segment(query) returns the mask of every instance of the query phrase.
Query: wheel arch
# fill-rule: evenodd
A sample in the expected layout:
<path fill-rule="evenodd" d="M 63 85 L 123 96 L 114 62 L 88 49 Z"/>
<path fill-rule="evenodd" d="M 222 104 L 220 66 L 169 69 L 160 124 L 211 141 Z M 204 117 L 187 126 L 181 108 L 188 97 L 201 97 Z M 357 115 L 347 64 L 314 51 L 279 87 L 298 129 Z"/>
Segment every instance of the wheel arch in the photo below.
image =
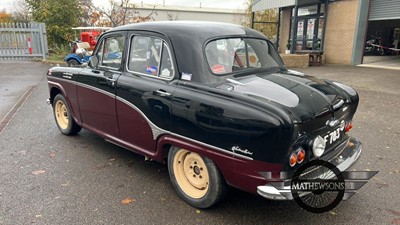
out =
<path fill-rule="evenodd" d="M 69 58 L 65 61 L 68 63 L 71 62 L 75 62 L 79 64 L 82 64 L 80 59 L 73 57 Z"/>
<path fill-rule="evenodd" d="M 57 84 L 55 84 L 50 87 L 50 103 L 53 107 L 54 99 L 58 94 L 62 94 L 65 98 L 67 102 L 67 103 L 71 109 L 71 114 L 74 121 L 80 126 L 82 125 L 81 121 L 78 118 L 75 112 L 76 109 L 71 108 L 71 104 L 72 105 L 68 96 L 65 92 L 61 85 Z"/>
<path fill-rule="evenodd" d="M 190 151 L 195 152 L 202 155 L 208 156 L 208 150 L 205 148 L 199 145 L 190 142 L 178 137 L 176 137 L 172 135 L 164 135 L 160 137 L 159 136 L 157 143 L 157 148 L 155 158 L 157 161 L 161 161 L 165 163 L 165 161 L 164 161 L 168 156 L 169 150 L 170 152 L 171 147 L 174 147 L 183 148 Z"/>
<path fill-rule="evenodd" d="M 168 161 L 164 160 L 167 158 L 170 147 L 174 146 L 188 150 L 199 154 L 205 156 L 213 161 L 221 173 L 227 184 L 241 190 L 253 193 L 257 193 L 257 186 L 265 184 L 266 182 L 265 178 L 258 172 L 263 171 L 282 171 L 284 165 L 273 163 L 261 162 L 261 161 L 242 158 L 204 146 L 198 143 L 171 134 L 167 134 L 158 138 L 157 144 L 157 148 L 154 160 L 165 163 Z"/>
<path fill-rule="evenodd" d="M 52 87 L 50 90 L 50 102 L 52 106 L 54 99 L 57 94 L 63 94 L 65 96 L 59 87 Z"/>
<path fill-rule="evenodd" d="M 236 172 L 232 166 L 236 160 L 238 162 L 243 162 L 244 160 L 239 158 L 230 156 L 222 152 L 216 151 L 196 143 L 171 135 L 164 135 L 158 139 L 156 155 L 155 156 L 155 160 L 165 163 L 167 162 L 168 154 L 172 146 L 185 149 L 196 153 L 206 157 L 212 160 L 220 171 L 223 177 L 228 184 L 231 185 L 229 177 Z"/>

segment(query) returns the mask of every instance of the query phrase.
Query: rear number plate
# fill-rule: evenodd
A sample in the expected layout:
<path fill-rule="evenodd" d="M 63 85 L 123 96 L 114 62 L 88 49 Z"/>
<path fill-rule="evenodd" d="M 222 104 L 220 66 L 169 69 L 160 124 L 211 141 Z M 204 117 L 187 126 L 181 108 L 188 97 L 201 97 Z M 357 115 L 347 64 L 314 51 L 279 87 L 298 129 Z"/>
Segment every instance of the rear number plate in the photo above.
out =
<path fill-rule="evenodd" d="M 345 126 L 345 121 L 343 120 L 337 128 L 332 131 L 329 132 L 323 137 L 325 141 L 325 145 L 326 144 L 330 145 L 339 140 L 340 140 L 343 135 L 343 133 Z"/>

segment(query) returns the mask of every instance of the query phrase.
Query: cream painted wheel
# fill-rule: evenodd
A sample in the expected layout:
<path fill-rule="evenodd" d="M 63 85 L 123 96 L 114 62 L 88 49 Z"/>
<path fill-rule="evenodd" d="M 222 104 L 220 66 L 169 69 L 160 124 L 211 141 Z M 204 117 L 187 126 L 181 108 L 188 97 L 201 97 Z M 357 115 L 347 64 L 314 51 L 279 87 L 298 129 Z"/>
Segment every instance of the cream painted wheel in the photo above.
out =
<path fill-rule="evenodd" d="M 227 185 L 221 173 L 215 163 L 210 159 L 197 153 L 173 146 L 168 153 L 168 169 L 172 184 L 180 197 L 189 204 L 198 208 L 208 208 L 219 202 L 225 195 L 227 191 Z"/>
<path fill-rule="evenodd" d="M 58 100 L 55 104 L 55 115 L 57 124 L 59 125 L 61 129 L 67 129 L 68 125 L 68 112 L 66 106 L 62 100 Z"/>
<path fill-rule="evenodd" d="M 58 127 L 61 132 L 62 133 L 66 135 L 73 135 L 78 133 L 81 129 L 81 127 L 76 123 L 72 117 L 70 107 L 69 107 L 65 98 L 62 94 L 58 94 L 54 97 L 53 102 L 53 112 L 56 123 Z"/>
<path fill-rule="evenodd" d="M 209 176 L 207 168 L 203 160 L 197 153 L 193 153 L 183 149 L 180 149 L 175 155 L 173 162 L 173 168 L 176 179 L 177 182 L 184 192 L 189 196 L 196 199 L 201 198 L 205 196 L 208 190 L 209 184 Z"/>

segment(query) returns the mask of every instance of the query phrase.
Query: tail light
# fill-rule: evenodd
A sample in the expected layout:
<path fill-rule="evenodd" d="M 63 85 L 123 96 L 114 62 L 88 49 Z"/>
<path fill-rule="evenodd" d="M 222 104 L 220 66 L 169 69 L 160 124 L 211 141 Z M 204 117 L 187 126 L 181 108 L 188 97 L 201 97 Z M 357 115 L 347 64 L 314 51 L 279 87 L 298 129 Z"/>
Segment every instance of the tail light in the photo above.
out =
<path fill-rule="evenodd" d="M 345 126 L 344 132 L 347 133 L 353 128 L 352 121 L 348 121 Z"/>
<path fill-rule="evenodd" d="M 301 148 L 300 148 L 297 153 L 297 163 L 299 163 L 299 164 L 303 162 L 305 157 L 305 150 Z"/>
<path fill-rule="evenodd" d="M 290 156 L 289 163 L 290 166 L 292 167 L 296 165 L 297 161 L 297 155 L 294 153 L 293 152 Z"/>
<path fill-rule="evenodd" d="M 291 154 L 289 160 L 289 165 L 292 167 L 303 162 L 305 158 L 305 151 L 304 149 L 300 147 L 299 149 Z"/>

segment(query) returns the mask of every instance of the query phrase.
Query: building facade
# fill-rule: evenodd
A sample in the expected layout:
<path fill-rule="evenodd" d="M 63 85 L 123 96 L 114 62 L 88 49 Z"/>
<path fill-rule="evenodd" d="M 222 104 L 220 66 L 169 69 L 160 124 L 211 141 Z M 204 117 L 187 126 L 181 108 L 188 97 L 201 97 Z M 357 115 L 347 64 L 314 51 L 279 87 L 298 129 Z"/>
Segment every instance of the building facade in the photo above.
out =
<path fill-rule="evenodd" d="M 398 55 L 400 47 L 399 43 L 400 23 L 400 0 L 288 0 L 258 0 L 253 3 L 252 10 L 254 12 L 274 8 L 279 8 L 279 28 L 278 41 L 279 51 L 283 53 L 286 49 L 287 43 L 290 42 L 290 49 L 291 53 L 312 51 L 323 53 L 324 63 L 353 65 L 362 64 L 364 55 Z"/>
<path fill-rule="evenodd" d="M 161 5 L 138 4 L 133 8 L 134 12 L 132 15 L 139 14 L 140 16 L 144 16 L 148 15 L 153 12 L 152 17 L 155 21 L 187 20 L 200 21 L 208 21 L 223 22 L 237 24 L 241 25 L 245 23 L 246 19 L 246 13 L 244 10 L 234 9 L 218 9 L 214 8 L 192 7 L 183 6 Z"/>

